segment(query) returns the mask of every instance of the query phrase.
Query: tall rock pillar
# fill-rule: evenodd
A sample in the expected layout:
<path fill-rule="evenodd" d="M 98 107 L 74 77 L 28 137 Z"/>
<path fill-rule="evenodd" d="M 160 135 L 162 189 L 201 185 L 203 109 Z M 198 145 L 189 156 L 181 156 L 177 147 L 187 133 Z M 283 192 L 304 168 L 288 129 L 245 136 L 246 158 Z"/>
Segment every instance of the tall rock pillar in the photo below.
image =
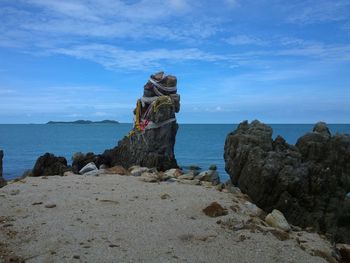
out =
<path fill-rule="evenodd" d="M 177 167 L 174 151 L 175 140 L 178 127 L 175 114 L 180 111 L 180 97 L 177 93 L 177 77 L 165 74 L 164 72 L 160 72 L 151 75 L 148 81 L 144 86 L 143 96 L 137 100 L 134 112 L 134 126 L 127 136 L 122 139 L 115 148 L 104 152 L 103 157 L 110 166 L 121 165 L 127 168 L 133 165 L 139 165 L 147 167 L 154 167 L 162 171 Z"/>

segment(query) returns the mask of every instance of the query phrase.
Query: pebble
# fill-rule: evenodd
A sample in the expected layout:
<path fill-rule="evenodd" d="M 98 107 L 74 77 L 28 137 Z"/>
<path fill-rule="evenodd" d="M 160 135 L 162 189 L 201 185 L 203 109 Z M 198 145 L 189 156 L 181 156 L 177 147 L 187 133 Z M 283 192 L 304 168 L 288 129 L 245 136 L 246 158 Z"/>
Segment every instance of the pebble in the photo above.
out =
<path fill-rule="evenodd" d="M 170 195 L 166 193 L 163 194 L 159 197 L 162 197 L 160 198 L 164 200 L 165 199 L 171 198 L 170 197 Z"/>
<path fill-rule="evenodd" d="M 290 231 L 291 228 L 283 214 L 279 210 L 275 209 L 272 212 L 266 216 L 265 221 L 268 224 L 273 227 L 275 227 L 287 232 Z"/>
<path fill-rule="evenodd" d="M 46 203 L 45 208 L 52 208 L 56 207 L 56 204 L 47 204 Z"/>
<path fill-rule="evenodd" d="M 203 211 L 207 216 L 212 217 L 216 217 L 221 216 L 229 214 L 228 213 L 227 209 L 223 208 L 219 203 L 215 202 L 214 202 L 210 204 L 210 205 L 203 209 Z"/>

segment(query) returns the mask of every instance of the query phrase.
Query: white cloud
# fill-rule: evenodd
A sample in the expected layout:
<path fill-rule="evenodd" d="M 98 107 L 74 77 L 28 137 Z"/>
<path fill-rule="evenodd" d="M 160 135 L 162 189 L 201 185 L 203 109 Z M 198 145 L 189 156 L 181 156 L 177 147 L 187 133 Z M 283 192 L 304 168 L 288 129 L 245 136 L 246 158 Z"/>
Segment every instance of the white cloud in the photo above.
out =
<path fill-rule="evenodd" d="M 68 55 L 78 58 L 90 60 L 98 63 L 109 69 L 142 70 L 147 70 L 161 67 L 165 63 L 195 61 L 205 61 L 210 62 L 223 60 L 227 60 L 226 56 L 215 55 L 207 53 L 195 48 L 183 49 L 154 49 L 143 51 L 129 50 L 110 45 L 92 44 L 87 45 L 78 46 L 65 49 L 60 49 L 52 50 L 53 53 Z"/>
<path fill-rule="evenodd" d="M 251 36 L 245 35 L 238 35 L 230 37 L 224 40 L 231 45 L 253 45 L 264 46 L 268 44 L 268 42 L 259 38 Z"/>
<path fill-rule="evenodd" d="M 350 2 L 347 0 L 331 0 L 333 1 L 325 0 L 320 0 L 316 1 L 310 0 L 306 0 L 294 5 L 292 4 L 288 11 L 291 13 L 288 17 L 288 21 L 293 23 L 302 24 L 310 24 L 327 22 L 334 21 L 349 20 L 349 14 Z"/>

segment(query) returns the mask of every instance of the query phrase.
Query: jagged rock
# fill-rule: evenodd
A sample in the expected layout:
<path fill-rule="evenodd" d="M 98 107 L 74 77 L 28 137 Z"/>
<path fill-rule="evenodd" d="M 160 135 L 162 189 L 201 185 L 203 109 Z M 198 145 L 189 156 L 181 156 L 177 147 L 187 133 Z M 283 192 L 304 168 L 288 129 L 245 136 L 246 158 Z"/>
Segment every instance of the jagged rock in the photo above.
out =
<path fill-rule="evenodd" d="M 250 124 L 246 121 L 240 124 L 236 130 L 226 137 L 224 157 L 226 170 L 230 176 L 232 183 L 240 188 L 242 192 L 248 194 L 255 204 L 269 213 L 274 209 L 280 210 L 291 224 L 303 227 L 311 226 L 317 231 L 331 233 L 338 242 L 350 242 L 350 205 L 345 196 L 350 190 L 350 135 L 338 134 L 332 136 L 324 123 L 317 123 L 313 131 L 303 136 L 297 141 L 296 146 L 290 145 L 280 136 L 272 140 L 272 128 L 256 120 Z"/>
<path fill-rule="evenodd" d="M 63 157 L 57 157 L 53 154 L 49 153 L 45 153 L 44 155 L 39 157 L 36 162 L 32 171 L 32 176 L 36 177 L 41 176 L 63 175 L 65 171 L 69 170 L 68 169 L 67 164 L 67 160 Z"/>
<path fill-rule="evenodd" d="M 79 169 L 79 174 L 85 174 L 92 171 L 97 171 L 98 169 L 95 164 L 96 163 L 91 162 L 86 165 L 80 170 Z"/>
<path fill-rule="evenodd" d="M 265 217 L 265 222 L 269 224 L 270 226 L 275 227 L 287 232 L 290 231 L 291 228 L 283 214 L 279 211 L 275 209 Z"/>
<path fill-rule="evenodd" d="M 178 125 L 174 114 L 179 111 L 179 105 L 180 97 L 176 93 L 176 77 L 164 74 L 162 71 L 151 76 L 144 88 L 144 96 L 137 101 L 135 112 L 135 122 L 134 127 L 127 136 L 122 139 L 115 148 L 105 151 L 102 156 L 106 164 L 112 166 L 117 165 L 121 165 L 127 168 L 134 165 L 138 165 L 146 167 L 154 167 L 161 171 L 165 171 L 172 168 L 178 168 L 174 153 L 174 147 L 176 134 L 178 129 Z"/>
<path fill-rule="evenodd" d="M 79 173 L 79 172 L 83 167 L 92 162 L 98 167 L 99 167 L 105 163 L 105 162 L 102 156 L 101 155 L 97 155 L 92 152 L 87 153 L 85 154 L 80 152 L 76 152 L 72 157 L 72 169 L 74 173 Z"/>
<path fill-rule="evenodd" d="M 3 159 L 3 152 L 4 151 L 0 150 L 0 188 L 6 185 L 6 181 L 3 178 L 3 165 L 2 167 Z"/>
<path fill-rule="evenodd" d="M 338 243 L 340 244 L 336 244 L 336 248 L 339 252 L 342 258 L 343 262 L 350 262 L 350 245 L 348 244 L 342 244 Z"/>

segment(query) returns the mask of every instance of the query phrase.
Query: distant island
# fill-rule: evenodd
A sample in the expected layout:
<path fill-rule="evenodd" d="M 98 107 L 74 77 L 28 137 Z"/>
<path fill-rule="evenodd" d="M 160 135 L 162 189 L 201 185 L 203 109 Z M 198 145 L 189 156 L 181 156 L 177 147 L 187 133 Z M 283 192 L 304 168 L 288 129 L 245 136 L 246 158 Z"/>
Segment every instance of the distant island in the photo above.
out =
<path fill-rule="evenodd" d="M 106 120 L 98 121 L 82 120 L 79 120 L 75 121 L 50 121 L 45 124 L 119 124 L 119 122 L 114 120 Z"/>

